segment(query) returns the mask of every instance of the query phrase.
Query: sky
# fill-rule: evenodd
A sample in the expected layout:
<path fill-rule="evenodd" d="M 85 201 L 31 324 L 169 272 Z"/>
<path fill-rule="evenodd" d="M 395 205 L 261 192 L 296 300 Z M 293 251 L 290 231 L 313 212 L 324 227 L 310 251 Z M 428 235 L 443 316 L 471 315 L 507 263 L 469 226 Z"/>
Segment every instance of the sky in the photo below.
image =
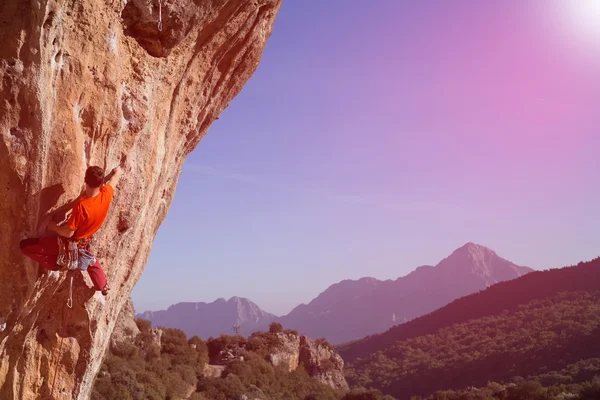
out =
<path fill-rule="evenodd" d="M 558 1 L 497 0 L 421 1 L 284 0 L 257 71 L 186 160 L 169 213 L 158 231 L 145 272 L 132 292 L 136 312 L 164 309 L 177 302 L 212 302 L 218 298 L 247 297 L 269 312 L 282 316 L 301 303 L 307 303 L 335 282 L 368 276 L 394 280 L 421 265 L 434 265 L 469 241 L 486 246 L 512 262 L 541 270 L 571 265 L 600 256 L 600 184 L 600 0 Z"/>

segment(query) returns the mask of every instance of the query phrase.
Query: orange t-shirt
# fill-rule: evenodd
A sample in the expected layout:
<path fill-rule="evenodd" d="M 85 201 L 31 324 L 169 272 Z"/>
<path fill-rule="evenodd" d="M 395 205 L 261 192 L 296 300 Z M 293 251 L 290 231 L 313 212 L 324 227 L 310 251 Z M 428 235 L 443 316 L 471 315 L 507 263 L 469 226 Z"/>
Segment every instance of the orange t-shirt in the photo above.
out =
<path fill-rule="evenodd" d="M 105 185 L 100 188 L 100 193 L 93 197 L 83 197 L 76 202 L 71 215 L 67 223 L 68 227 L 75 232 L 72 238 L 77 239 L 87 238 L 94 234 L 101 226 L 107 216 L 110 204 L 113 198 L 114 192 L 113 188 L 109 185 Z"/>

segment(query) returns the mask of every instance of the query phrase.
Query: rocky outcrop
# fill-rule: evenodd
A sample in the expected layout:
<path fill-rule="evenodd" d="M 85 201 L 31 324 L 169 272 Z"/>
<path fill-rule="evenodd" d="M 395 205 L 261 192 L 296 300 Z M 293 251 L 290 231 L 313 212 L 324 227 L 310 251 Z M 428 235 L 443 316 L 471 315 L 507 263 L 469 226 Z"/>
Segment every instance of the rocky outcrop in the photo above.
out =
<path fill-rule="evenodd" d="M 300 336 L 300 343 L 299 361 L 304 367 L 308 374 L 318 381 L 333 388 L 342 389 L 348 389 L 348 385 L 345 379 L 343 372 L 344 362 L 340 355 L 336 353 L 328 343 L 323 341 L 311 341 L 307 336 Z"/>
<path fill-rule="evenodd" d="M 162 337 L 164 333 L 163 329 L 157 328 L 153 328 L 149 331 L 152 337 L 153 343 L 157 346 L 159 350 L 162 348 Z"/>
<path fill-rule="evenodd" d="M 268 357 L 269 362 L 276 367 L 284 367 L 290 372 L 295 370 L 299 365 L 300 343 L 300 336 L 293 334 L 288 334 L 281 332 L 277 334 L 279 345 L 273 348 Z"/>
<path fill-rule="evenodd" d="M 225 370 L 226 366 L 222 365 L 206 364 L 206 365 L 203 372 L 205 378 L 220 378 L 223 374 Z"/>
<path fill-rule="evenodd" d="M 208 128 L 240 90 L 257 67 L 282 0 L 121 0 L 68 2 L 57 0 L 7 0 L 0 2 L 0 220 L 0 326 L 5 327 L 0 333 L 0 399 L 49 399 L 52 383 L 56 377 L 55 399 L 87 399 L 120 312 L 143 271 L 155 235 L 170 206 L 185 156 L 196 147 Z M 82 189 L 83 173 L 88 165 L 99 165 L 108 171 L 121 162 L 125 170 L 106 222 L 96 236 L 94 251 L 104 267 L 113 289 L 106 299 L 94 291 L 86 272 L 75 274 L 73 308 L 69 309 L 67 329 L 61 330 L 69 285 L 65 273 L 46 273 L 20 254 L 18 244 L 22 238 L 44 234 L 48 219 L 61 214 Z"/>
<path fill-rule="evenodd" d="M 321 383 L 336 389 L 348 389 L 348 385 L 344 377 L 343 369 L 345 364 L 342 359 L 333 349 L 328 343 L 322 340 L 313 341 L 304 335 L 299 336 L 294 334 L 277 333 L 279 344 L 272 349 L 268 357 L 269 361 L 276 367 L 283 366 L 291 372 L 298 368 L 301 364 L 309 375 Z"/>
<path fill-rule="evenodd" d="M 241 353 L 241 348 L 237 348 L 239 349 L 224 350 L 219 353 L 215 362 L 218 365 L 226 365 L 232 362 L 237 360 L 244 361 L 244 357 Z"/>
<path fill-rule="evenodd" d="M 267 359 L 273 366 L 284 369 L 289 372 L 295 371 L 301 365 L 311 377 L 323 384 L 336 389 L 349 389 L 343 373 L 344 363 L 342 359 L 335 351 L 329 343 L 323 340 L 313 341 L 307 337 L 290 331 L 274 333 L 263 333 L 258 336 L 263 340 L 268 349 Z M 205 367 L 204 376 L 214 378 L 221 377 L 229 364 L 235 361 L 244 362 L 245 356 L 249 351 L 246 344 L 239 345 L 236 343 L 221 351 L 218 356 Z"/>
<path fill-rule="evenodd" d="M 134 307 L 132 299 L 130 297 L 123 306 L 115 324 L 111 338 L 112 344 L 113 344 L 125 341 L 133 341 L 140 331 L 134 319 L 135 315 Z"/>

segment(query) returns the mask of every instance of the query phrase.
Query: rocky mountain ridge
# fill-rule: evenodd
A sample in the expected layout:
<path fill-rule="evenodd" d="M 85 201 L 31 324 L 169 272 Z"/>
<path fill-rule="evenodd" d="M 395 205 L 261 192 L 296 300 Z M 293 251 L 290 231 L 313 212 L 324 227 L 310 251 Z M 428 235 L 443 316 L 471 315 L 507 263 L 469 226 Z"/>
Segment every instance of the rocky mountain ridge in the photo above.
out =
<path fill-rule="evenodd" d="M 482 290 L 491 285 L 516 278 L 532 271 L 531 268 L 518 266 L 500 257 L 493 251 L 486 247 L 469 242 L 459 248 L 435 266 L 420 266 L 405 276 L 392 280 L 383 281 L 370 277 L 353 280 L 344 280 L 332 285 L 309 303 L 299 305 L 285 316 L 277 317 L 263 311 L 248 299 L 237 300 L 243 304 L 251 304 L 252 315 L 258 315 L 263 317 L 250 319 L 232 307 L 228 312 L 216 307 L 222 300 L 211 303 L 178 303 L 165 311 L 137 314 L 156 324 L 183 329 L 189 334 L 204 333 L 200 337 L 216 336 L 222 333 L 229 333 L 236 320 L 245 321 L 241 333 L 246 335 L 255 330 L 265 330 L 271 321 L 278 321 L 284 326 L 301 331 L 311 338 L 324 338 L 336 344 L 356 339 L 382 331 L 430 312 L 460 297 Z M 200 313 L 190 310 L 194 304 L 203 305 L 198 307 L 214 308 L 212 312 Z M 197 327 L 203 327 L 201 332 Z"/>
<path fill-rule="evenodd" d="M 469 242 L 458 249 L 434 266 L 421 266 L 405 276 L 392 280 L 381 281 L 373 278 L 364 278 L 357 281 L 346 280 L 333 285 L 308 304 L 302 304 L 278 320 L 284 326 L 294 329 L 301 329 L 310 337 L 325 337 L 331 342 L 337 344 L 353 340 L 375 333 L 384 331 L 391 327 L 424 315 L 458 298 L 476 292 L 496 283 L 517 278 L 532 271 L 532 268 L 518 266 L 500 257 L 493 251 L 486 247 Z"/>
<path fill-rule="evenodd" d="M 171 306 L 166 310 L 156 311 L 146 311 L 135 316 L 151 321 L 156 326 L 176 327 L 183 330 L 190 336 L 196 335 L 203 339 L 218 336 L 225 333 L 232 333 L 232 327 L 237 326 L 241 335 L 248 336 L 258 328 L 267 326 L 278 317 L 260 309 L 256 304 L 247 299 L 238 297 L 233 297 L 228 300 L 221 298 L 211 303 L 200 302 L 196 303 L 178 303 Z"/>

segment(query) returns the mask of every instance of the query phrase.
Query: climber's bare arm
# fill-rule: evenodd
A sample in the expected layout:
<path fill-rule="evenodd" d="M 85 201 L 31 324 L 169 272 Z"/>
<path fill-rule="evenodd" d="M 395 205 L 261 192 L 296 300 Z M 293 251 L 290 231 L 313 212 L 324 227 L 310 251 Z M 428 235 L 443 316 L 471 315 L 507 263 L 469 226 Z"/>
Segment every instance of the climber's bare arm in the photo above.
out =
<path fill-rule="evenodd" d="M 106 184 L 110 185 L 113 189 L 113 191 L 116 187 L 121 176 L 122 172 L 121 167 L 117 166 L 118 167 L 114 168 L 108 176 L 106 176 L 105 180 Z"/>
<path fill-rule="evenodd" d="M 68 238 L 72 237 L 75 231 L 71 230 L 68 226 L 64 225 L 65 226 L 59 226 L 53 222 L 48 225 L 48 229 L 56 233 L 61 236 Z"/>

